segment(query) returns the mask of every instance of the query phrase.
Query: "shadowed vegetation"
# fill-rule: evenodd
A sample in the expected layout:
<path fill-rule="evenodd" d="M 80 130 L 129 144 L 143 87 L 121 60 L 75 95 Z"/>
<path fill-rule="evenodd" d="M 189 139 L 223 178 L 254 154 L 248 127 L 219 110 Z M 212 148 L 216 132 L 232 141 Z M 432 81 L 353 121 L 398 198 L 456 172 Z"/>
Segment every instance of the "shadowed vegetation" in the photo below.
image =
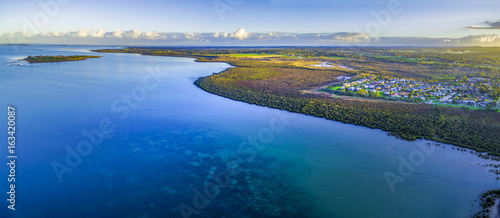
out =
<path fill-rule="evenodd" d="M 65 56 L 59 55 L 61 56 L 28 56 L 27 58 L 23 59 L 21 59 L 30 63 L 44 63 L 57 62 L 76 61 L 80 61 L 85 60 L 89 58 L 98 58 L 102 56 Z"/>
<path fill-rule="evenodd" d="M 500 54 L 499 49 L 468 47 L 466 48 L 168 48 L 138 48 L 95 50 L 101 52 L 134 53 L 147 55 L 189 57 L 197 58 L 197 61 L 218 62 L 226 62 L 237 67 L 228 69 L 220 73 L 198 79 L 195 84 L 208 92 L 235 100 L 309 115 L 386 131 L 391 135 L 408 140 L 424 138 L 456 145 L 495 155 L 500 155 L 500 113 L 492 110 L 469 110 L 460 108 L 444 107 L 421 104 L 381 101 L 372 101 L 360 99 L 342 99 L 304 93 L 303 90 L 336 82 L 338 76 L 348 76 L 356 78 L 367 75 L 387 77 L 412 78 L 433 81 L 448 81 L 457 79 L 463 76 L 480 76 L 493 79 L 499 79 Z M 352 70 L 337 67 L 325 68 L 310 66 L 316 62 L 329 62 L 348 67 Z"/>

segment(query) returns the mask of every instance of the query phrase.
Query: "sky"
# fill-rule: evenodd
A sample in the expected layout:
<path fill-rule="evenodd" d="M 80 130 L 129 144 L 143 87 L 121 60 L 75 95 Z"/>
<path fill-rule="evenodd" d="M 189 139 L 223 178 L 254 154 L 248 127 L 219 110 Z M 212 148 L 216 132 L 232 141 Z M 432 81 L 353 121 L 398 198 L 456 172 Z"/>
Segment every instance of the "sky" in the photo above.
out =
<path fill-rule="evenodd" d="M 20 0 L 16 1 L 0 1 L 0 43 L 39 43 L 151 45 L 353 45 L 467 45 L 500 46 L 500 0 L 359 0 L 310 0 L 306 1 L 294 0 L 143 0 L 139 1 L 115 0 L 104 1 L 90 0 L 83 1 L 69 0 Z"/>

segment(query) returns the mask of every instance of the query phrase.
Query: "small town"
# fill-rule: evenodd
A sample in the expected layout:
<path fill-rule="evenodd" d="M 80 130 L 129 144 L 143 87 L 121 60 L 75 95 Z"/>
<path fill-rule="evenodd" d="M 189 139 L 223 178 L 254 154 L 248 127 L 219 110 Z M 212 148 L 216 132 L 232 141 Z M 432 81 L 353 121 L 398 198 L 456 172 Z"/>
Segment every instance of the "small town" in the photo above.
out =
<path fill-rule="evenodd" d="M 428 82 L 409 79 L 391 78 L 381 78 L 373 76 L 358 79 L 354 81 L 350 81 L 351 77 L 342 76 L 337 78 L 343 83 L 328 86 L 323 88 L 323 90 L 343 95 L 357 95 L 366 97 L 399 100 L 414 102 L 419 103 L 435 104 L 476 108 L 498 108 L 500 103 L 498 97 L 498 93 L 493 91 L 498 89 L 499 85 L 498 81 L 490 80 L 492 79 L 478 77 L 457 79 L 455 82 Z"/>

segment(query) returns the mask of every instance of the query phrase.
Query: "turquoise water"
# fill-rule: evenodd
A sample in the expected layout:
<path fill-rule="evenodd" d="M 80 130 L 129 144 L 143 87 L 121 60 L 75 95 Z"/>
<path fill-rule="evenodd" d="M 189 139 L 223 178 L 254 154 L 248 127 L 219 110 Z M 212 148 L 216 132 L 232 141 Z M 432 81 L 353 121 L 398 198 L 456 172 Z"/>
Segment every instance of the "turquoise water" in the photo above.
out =
<path fill-rule="evenodd" d="M 78 46 L 0 46 L 0 93 L 1 107 L 16 106 L 17 115 L 16 212 L 7 209 L 8 202 L 3 201 L 0 217 L 182 217 L 182 212 L 193 217 L 469 217 L 477 207 L 478 195 L 489 189 L 500 188 L 495 175 L 479 165 L 489 162 L 469 153 L 455 150 L 449 145 L 437 145 L 424 140 L 409 142 L 398 140 L 381 131 L 237 102 L 207 93 L 192 85 L 196 78 L 226 69 L 229 65 L 222 63 L 198 63 L 189 58 L 157 57 L 126 54 L 101 54 L 102 58 L 76 62 L 29 64 L 15 61 L 29 55 L 89 55 L 88 50 L 102 47 Z M 0 192 L 8 192 L 7 167 L 1 166 Z M 7 149 L 5 144 L 5 149 L 0 149 L 2 159 L 7 162 Z M 396 182 L 392 190 L 386 179 L 387 174 Z M 400 164 L 407 161 L 410 167 L 397 171 Z M 89 132 L 95 143 L 86 148 L 92 141 L 84 134 Z M 103 124 L 108 131 L 97 131 Z"/>

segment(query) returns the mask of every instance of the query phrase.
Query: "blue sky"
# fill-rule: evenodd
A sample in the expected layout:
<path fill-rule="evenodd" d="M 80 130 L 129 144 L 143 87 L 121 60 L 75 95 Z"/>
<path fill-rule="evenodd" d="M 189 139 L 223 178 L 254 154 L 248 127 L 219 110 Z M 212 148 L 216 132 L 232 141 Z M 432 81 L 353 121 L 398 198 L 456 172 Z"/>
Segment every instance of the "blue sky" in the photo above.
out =
<path fill-rule="evenodd" d="M 500 33 L 499 29 L 483 29 L 465 28 L 472 26 L 484 26 L 486 21 L 495 22 L 500 19 L 500 1 L 496 0 L 383 0 L 345 0 L 341 1 L 311 0 L 307 1 L 291 0 L 177 0 L 105 1 L 89 0 L 85 1 L 67 0 L 23 0 L 19 1 L 0 1 L 0 34 L 26 30 L 26 20 L 36 25 L 36 33 L 53 31 L 60 32 L 67 32 L 83 30 L 112 32 L 118 30 L 128 31 L 133 30 L 142 32 L 153 31 L 160 33 L 195 33 L 234 32 L 241 28 L 248 32 L 257 33 L 282 32 L 289 33 L 328 33 L 351 32 L 364 33 L 374 38 L 383 37 L 406 37 L 457 38 L 473 35 L 492 35 Z M 390 18 L 382 16 L 377 19 L 376 14 L 389 14 Z M 399 11 L 395 14 L 390 10 L 391 6 Z M 373 24 L 379 25 L 374 30 Z"/>

